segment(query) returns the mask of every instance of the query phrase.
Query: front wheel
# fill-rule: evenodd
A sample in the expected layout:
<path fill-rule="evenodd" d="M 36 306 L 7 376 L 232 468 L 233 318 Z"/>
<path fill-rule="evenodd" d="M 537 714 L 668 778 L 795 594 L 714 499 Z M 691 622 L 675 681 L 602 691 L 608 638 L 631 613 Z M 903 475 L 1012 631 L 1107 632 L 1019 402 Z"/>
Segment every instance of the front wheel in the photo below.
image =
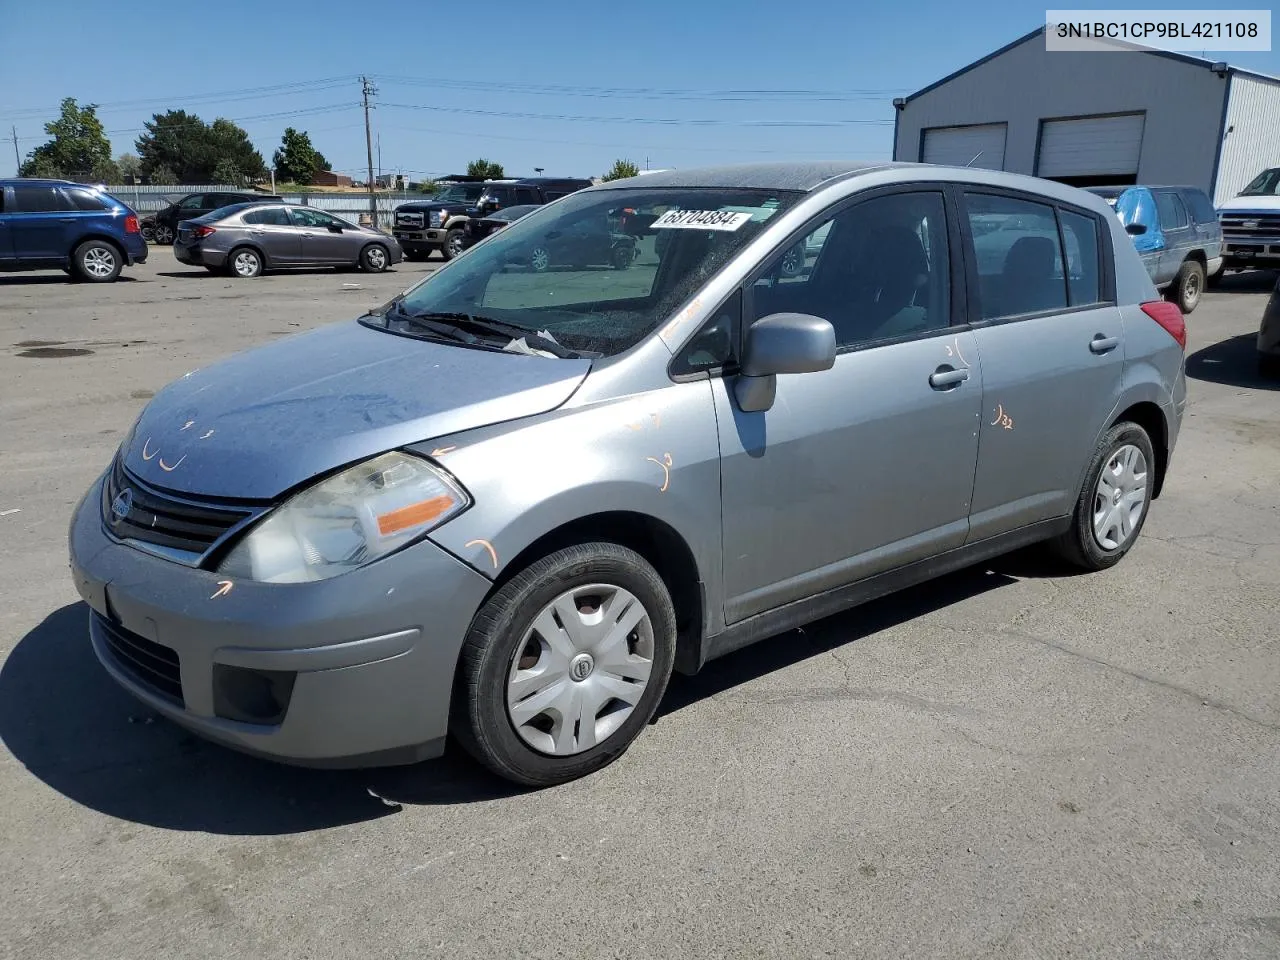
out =
<path fill-rule="evenodd" d="M 459 742 L 474 758 L 502 777 L 526 786 L 550 786 L 597 771 L 621 755 L 651 719 L 669 681 L 675 654 L 676 620 L 669 592 L 655 569 L 638 553 L 614 543 L 595 542 L 563 549 L 521 570 L 484 605 L 476 616 L 460 656 L 451 727 Z"/>
<path fill-rule="evenodd" d="M 102 283 L 116 280 L 120 273 L 123 265 L 123 255 L 112 243 L 98 240 L 91 240 L 79 245 L 73 254 L 72 267 L 77 278 L 90 282 Z"/>
<path fill-rule="evenodd" d="M 615 269 L 624 270 L 631 267 L 635 257 L 634 247 L 623 244 L 614 247 L 611 253 L 611 264 Z"/>
<path fill-rule="evenodd" d="M 365 272 L 378 273 L 387 270 L 390 264 L 390 258 L 387 249 L 380 244 L 374 243 L 365 247 L 361 253 L 360 262 L 361 267 Z"/>
<path fill-rule="evenodd" d="M 1057 552 L 1070 563 L 1087 570 L 1097 571 L 1115 566 L 1132 547 L 1144 525 L 1154 485 L 1156 462 L 1151 440 L 1145 430 L 1135 423 L 1122 422 L 1111 428 L 1098 443 L 1072 517 L 1071 528 L 1054 542 Z"/>
<path fill-rule="evenodd" d="M 444 259 L 452 260 L 466 250 L 466 235 L 462 228 L 455 228 L 447 231 L 442 248 Z"/>
<path fill-rule="evenodd" d="M 1170 287 L 1170 299 L 1177 304 L 1184 314 L 1190 314 L 1197 306 L 1203 293 L 1205 281 L 1205 268 L 1198 261 L 1188 260 L 1183 263 Z"/>
<path fill-rule="evenodd" d="M 530 265 L 533 270 L 540 273 L 547 271 L 551 264 L 551 257 L 548 249 L 542 246 L 539 246 L 534 248 L 530 256 Z"/>

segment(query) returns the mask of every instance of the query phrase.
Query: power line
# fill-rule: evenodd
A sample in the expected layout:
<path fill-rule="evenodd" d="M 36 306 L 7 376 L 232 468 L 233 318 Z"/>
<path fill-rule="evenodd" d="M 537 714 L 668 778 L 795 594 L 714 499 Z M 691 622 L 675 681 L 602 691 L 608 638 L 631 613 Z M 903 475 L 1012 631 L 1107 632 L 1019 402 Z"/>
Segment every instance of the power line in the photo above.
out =
<path fill-rule="evenodd" d="M 674 118 L 612 117 L 528 113 L 522 112 L 488 110 L 418 104 L 405 104 L 385 103 L 388 108 L 439 112 L 480 116 L 551 121 L 565 121 L 599 123 L 652 124 L 674 126 L 735 126 L 789 128 L 807 128 L 840 127 L 852 125 L 865 125 L 892 126 L 894 120 L 856 119 L 824 120 L 820 121 L 778 120 L 678 119 Z"/>
<path fill-rule="evenodd" d="M 907 92 L 907 88 L 831 90 L 783 89 L 733 89 L 711 90 L 613 87 L 589 87 L 575 85 L 535 84 L 414 77 L 381 74 L 375 77 L 385 83 L 448 89 L 524 94 L 626 99 L 661 99 L 727 101 L 767 101 L 796 99 L 825 102 L 840 102 L 866 100 L 887 100 L 896 95 Z"/>

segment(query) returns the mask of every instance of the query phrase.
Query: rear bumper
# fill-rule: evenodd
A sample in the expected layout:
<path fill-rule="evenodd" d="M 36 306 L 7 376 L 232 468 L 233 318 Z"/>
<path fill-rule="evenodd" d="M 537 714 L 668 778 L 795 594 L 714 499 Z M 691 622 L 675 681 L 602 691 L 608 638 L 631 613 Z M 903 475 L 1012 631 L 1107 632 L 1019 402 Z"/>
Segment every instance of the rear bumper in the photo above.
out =
<path fill-rule="evenodd" d="M 225 265 L 227 255 L 224 251 L 207 250 L 198 245 L 184 245 L 175 243 L 173 249 L 175 257 L 179 262 L 190 265 L 218 268 Z"/>

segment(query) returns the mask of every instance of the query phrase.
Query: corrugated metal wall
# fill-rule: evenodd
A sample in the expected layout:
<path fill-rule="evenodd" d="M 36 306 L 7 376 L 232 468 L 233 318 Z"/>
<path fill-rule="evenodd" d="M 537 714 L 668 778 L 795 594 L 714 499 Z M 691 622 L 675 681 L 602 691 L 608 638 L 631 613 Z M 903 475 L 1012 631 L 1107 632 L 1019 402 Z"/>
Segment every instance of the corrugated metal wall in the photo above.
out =
<path fill-rule="evenodd" d="M 1263 169 L 1280 166 L 1280 83 L 1238 75 L 1232 75 L 1227 121 L 1217 179 L 1213 193 L 1214 202 L 1219 203 L 1233 197 Z"/>

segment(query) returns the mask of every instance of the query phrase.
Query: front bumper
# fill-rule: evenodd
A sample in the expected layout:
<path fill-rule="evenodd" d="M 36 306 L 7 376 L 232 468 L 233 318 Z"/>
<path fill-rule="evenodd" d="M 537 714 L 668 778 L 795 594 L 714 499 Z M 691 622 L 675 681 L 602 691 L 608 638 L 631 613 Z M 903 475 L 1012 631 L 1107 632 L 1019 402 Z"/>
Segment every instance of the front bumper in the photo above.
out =
<path fill-rule="evenodd" d="M 113 678 L 152 709 L 200 735 L 233 748 L 287 762 L 318 766 L 363 766 L 413 762 L 440 754 L 448 728 L 449 703 L 457 657 L 472 617 L 491 587 L 491 582 L 428 540 L 329 581 L 299 584 L 228 583 L 218 574 L 162 559 L 110 538 L 101 523 L 101 477 L 77 507 L 70 528 L 70 564 L 77 591 L 93 611 L 89 636 L 96 655 Z M 290 691 L 280 717 L 270 722 L 249 722 L 228 717 L 227 676 L 285 678 Z M 167 686 L 159 677 L 171 668 L 174 680 Z"/>

